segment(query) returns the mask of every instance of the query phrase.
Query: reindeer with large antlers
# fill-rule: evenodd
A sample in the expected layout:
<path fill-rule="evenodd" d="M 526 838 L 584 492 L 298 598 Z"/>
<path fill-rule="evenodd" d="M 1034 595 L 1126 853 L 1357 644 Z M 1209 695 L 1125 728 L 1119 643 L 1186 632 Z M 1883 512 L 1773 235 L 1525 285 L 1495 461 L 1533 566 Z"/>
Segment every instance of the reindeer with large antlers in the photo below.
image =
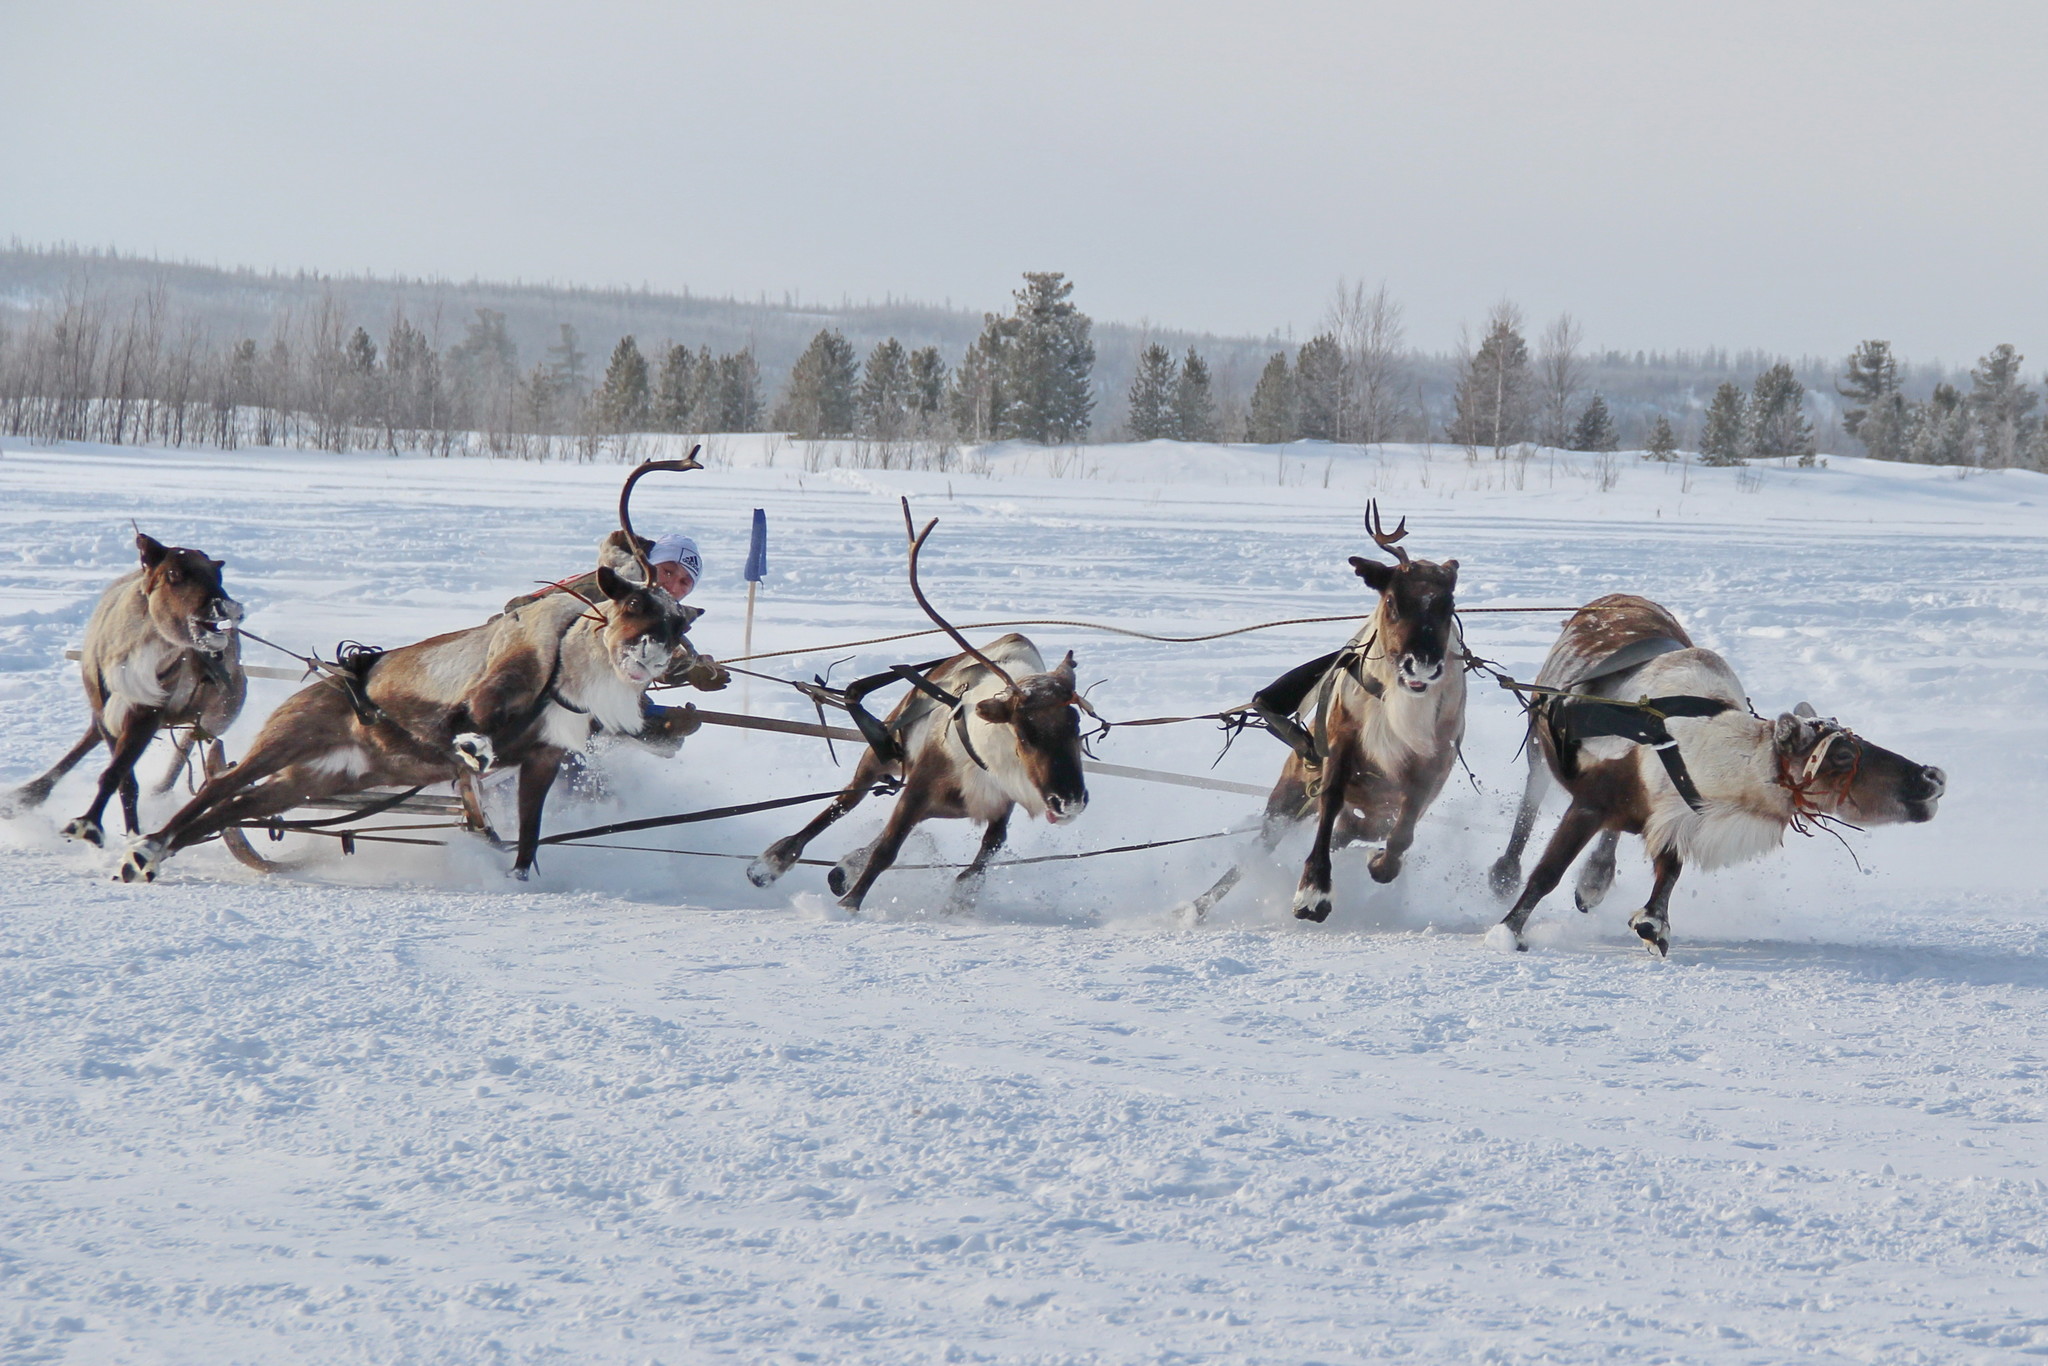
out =
<path fill-rule="evenodd" d="M 675 741 L 697 729 L 692 708 L 673 709 L 651 719 L 645 704 L 646 688 L 669 670 L 700 610 L 680 604 L 651 581 L 637 584 L 602 562 L 595 576 L 596 597 L 553 592 L 477 626 L 386 652 L 366 652 L 291 697 L 270 716 L 241 764 L 215 777 L 161 830 L 129 852 L 119 871 L 122 880 L 152 880 L 170 854 L 240 825 L 262 822 L 310 801 L 379 786 L 413 787 L 468 778 L 494 768 L 517 767 L 519 826 L 513 875 L 524 879 L 534 865 L 544 800 L 567 752 L 583 748 L 597 731 Z M 642 463 L 626 479 L 619 506 L 624 546 L 638 549 L 627 509 L 634 484 L 649 471 L 701 469 L 694 459 Z"/>
<path fill-rule="evenodd" d="M 1269 854 L 1290 827 L 1315 814 L 1317 830 L 1294 897 L 1294 915 L 1320 923 L 1330 915 L 1332 850 L 1356 842 L 1385 841 L 1368 865 L 1373 880 L 1386 884 L 1397 878 L 1421 816 L 1441 790 L 1456 762 L 1465 722 L 1463 646 L 1454 603 L 1458 561 L 1415 561 L 1400 543 L 1407 534 L 1405 519 L 1389 534 L 1371 503 L 1365 523 L 1377 546 L 1397 560 L 1392 566 L 1353 555 L 1348 562 L 1380 600 L 1374 613 L 1343 649 L 1294 669 L 1259 693 L 1255 704 L 1272 729 L 1294 749 L 1267 803 L 1260 841 Z M 1234 867 L 1188 908 L 1196 918 L 1207 913 L 1241 879 L 1242 867 Z"/>
<path fill-rule="evenodd" d="M 111 754 L 90 808 L 65 826 L 64 835 L 100 846 L 105 807 L 118 791 L 128 834 L 139 834 L 138 793 L 133 767 L 161 728 L 189 727 L 188 738 L 180 744 L 180 759 L 203 735 L 214 764 L 220 764 L 218 737 L 236 720 L 247 690 L 235 628 L 244 609 L 224 592 L 221 562 L 195 549 L 168 547 L 138 531 L 135 541 L 142 566 L 125 574 L 106 589 L 89 619 L 79 660 L 91 720 L 84 735 L 51 770 L 16 791 L 6 804 L 9 809 L 38 807 L 66 773 L 103 742 Z"/>
<path fill-rule="evenodd" d="M 978 649 L 938 613 L 924 593 L 917 574 L 920 554 L 937 521 L 914 533 L 907 498 L 903 501 L 911 590 L 923 611 L 960 647 L 961 653 L 915 670 L 903 669 L 869 682 L 907 676 L 916 686 L 878 727 L 847 788 L 804 828 L 769 847 L 747 870 L 755 886 L 769 886 L 793 865 L 813 839 L 854 809 L 883 780 L 899 780 L 902 789 L 883 831 L 872 843 L 840 860 L 827 877 L 841 907 L 856 912 L 879 876 L 893 864 L 910 832 L 925 819 L 973 819 L 984 823 L 983 839 L 971 863 L 956 878 L 951 906 L 971 907 L 993 858 L 1003 846 L 1015 808 L 1060 825 L 1076 819 L 1087 803 L 1079 715 L 1087 704 L 1077 691 L 1074 654 L 1049 671 L 1033 641 L 1012 632 Z"/>

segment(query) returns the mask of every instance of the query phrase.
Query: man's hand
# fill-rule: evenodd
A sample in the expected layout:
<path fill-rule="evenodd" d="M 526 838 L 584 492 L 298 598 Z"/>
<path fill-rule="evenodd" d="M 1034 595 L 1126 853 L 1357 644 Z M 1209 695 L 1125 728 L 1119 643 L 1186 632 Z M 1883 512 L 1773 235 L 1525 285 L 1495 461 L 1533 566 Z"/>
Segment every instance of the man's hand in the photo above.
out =
<path fill-rule="evenodd" d="M 730 671 L 707 655 L 699 655 L 683 673 L 682 681 L 694 688 L 704 691 L 715 691 L 724 689 L 730 682 Z"/>

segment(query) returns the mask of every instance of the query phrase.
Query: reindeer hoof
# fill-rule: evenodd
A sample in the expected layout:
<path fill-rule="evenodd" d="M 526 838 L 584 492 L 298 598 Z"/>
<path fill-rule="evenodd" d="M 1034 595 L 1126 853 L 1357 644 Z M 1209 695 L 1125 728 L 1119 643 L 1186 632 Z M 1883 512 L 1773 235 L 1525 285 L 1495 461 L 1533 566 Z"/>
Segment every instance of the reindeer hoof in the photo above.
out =
<path fill-rule="evenodd" d="M 850 883 L 848 873 L 844 865 L 835 865 L 828 871 L 826 880 L 830 891 L 836 896 L 844 896 Z M 858 909 L 857 904 L 847 909 Z"/>
<path fill-rule="evenodd" d="M 1374 854 L 1369 861 L 1368 870 L 1371 877 L 1377 882 L 1383 884 L 1390 883 L 1398 877 L 1402 867 L 1401 856 L 1390 854 L 1387 850 L 1383 849 Z"/>
<path fill-rule="evenodd" d="M 117 879 L 125 883 L 142 882 L 152 882 L 167 853 L 165 846 L 154 840 L 145 840 L 127 852 L 118 868 Z"/>
<path fill-rule="evenodd" d="M 1332 911 L 1332 902 L 1327 892 L 1320 892 L 1311 888 L 1304 888 L 1297 892 L 1294 907 L 1294 917 L 1318 923 L 1326 921 Z"/>
<path fill-rule="evenodd" d="M 750 862 L 746 870 L 746 876 L 755 887 L 766 887 L 775 883 L 786 869 L 764 855 Z"/>
<path fill-rule="evenodd" d="M 529 881 L 531 876 L 531 868 L 515 866 L 510 870 L 508 875 L 513 879 L 523 882 Z"/>
<path fill-rule="evenodd" d="M 481 733 L 470 732 L 457 735 L 452 742 L 458 760 L 475 773 L 481 774 L 490 768 L 495 759 L 494 748 L 489 738 Z"/>
<path fill-rule="evenodd" d="M 1640 911 L 1630 919 L 1630 926 L 1643 941 L 1661 957 L 1668 957 L 1669 941 L 1669 928 L 1667 919 Z"/>
<path fill-rule="evenodd" d="M 104 839 L 102 828 L 98 823 L 87 817 L 80 817 L 71 821 L 63 828 L 62 833 L 66 838 L 81 840 L 97 848 L 103 847 Z"/>
<path fill-rule="evenodd" d="M 1504 856 L 1491 866 L 1488 876 L 1489 888 L 1498 900 L 1511 901 L 1523 882 L 1519 860 Z"/>

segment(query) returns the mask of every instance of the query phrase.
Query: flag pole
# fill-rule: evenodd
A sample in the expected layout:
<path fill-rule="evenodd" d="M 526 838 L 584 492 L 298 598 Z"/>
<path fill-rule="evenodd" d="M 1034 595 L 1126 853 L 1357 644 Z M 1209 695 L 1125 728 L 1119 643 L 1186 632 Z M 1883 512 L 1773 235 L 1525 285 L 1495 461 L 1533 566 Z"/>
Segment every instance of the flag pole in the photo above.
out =
<path fill-rule="evenodd" d="M 748 584 L 743 635 L 743 656 L 751 656 L 753 652 L 753 633 L 756 599 L 759 586 L 766 574 L 767 524 L 764 509 L 755 508 L 753 514 L 750 543 L 744 574 Z M 751 714 L 751 680 L 742 676 L 741 709 L 743 714 Z"/>

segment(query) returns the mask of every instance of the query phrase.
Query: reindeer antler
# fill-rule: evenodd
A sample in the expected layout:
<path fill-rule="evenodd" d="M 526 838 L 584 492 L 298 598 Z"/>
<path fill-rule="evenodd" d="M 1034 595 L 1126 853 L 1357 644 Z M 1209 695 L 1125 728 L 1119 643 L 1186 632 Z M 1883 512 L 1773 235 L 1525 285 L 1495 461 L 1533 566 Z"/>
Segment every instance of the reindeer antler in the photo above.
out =
<path fill-rule="evenodd" d="M 941 616 L 926 597 L 919 583 L 918 565 L 921 549 L 938 522 L 936 518 L 930 520 L 921 531 L 916 531 L 906 495 L 900 499 L 909 543 L 909 581 L 914 597 L 924 612 L 967 653 L 988 668 L 1010 688 L 1016 688 L 1016 681 L 1011 674 L 968 641 L 966 637 Z"/>
<path fill-rule="evenodd" d="M 1406 564 L 1411 561 L 1408 552 L 1397 544 L 1407 533 L 1404 515 L 1393 533 L 1386 533 L 1378 512 L 1376 500 L 1369 501 L 1365 522 L 1366 527 L 1377 545 L 1383 550 L 1395 556 L 1399 564 Z"/>
<path fill-rule="evenodd" d="M 634 532 L 629 515 L 630 498 L 636 483 L 646 474 L 658 471 L 685 471 L 703 468 L 696 458 L 702 447 L 697 444 L 682 460 L 644 461 L 628 474 L 622 487 L 619 502 L 619 515 L 620 527 L 626 536 L 628 545 L 648 582 L 652 582 L 652 573 L 639 544 L 641 538 Z"/>

